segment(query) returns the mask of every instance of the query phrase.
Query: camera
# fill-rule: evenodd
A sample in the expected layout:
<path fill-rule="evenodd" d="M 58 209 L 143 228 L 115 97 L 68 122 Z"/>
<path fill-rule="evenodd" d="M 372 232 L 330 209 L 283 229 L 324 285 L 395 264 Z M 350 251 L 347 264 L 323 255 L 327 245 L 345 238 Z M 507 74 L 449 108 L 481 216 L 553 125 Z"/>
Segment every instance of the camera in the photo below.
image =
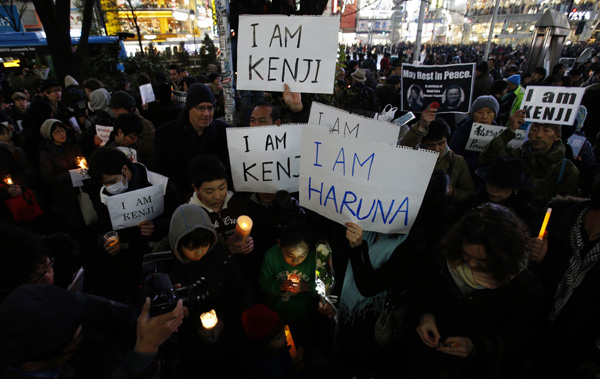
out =
<path fill-rule="evenodd" d="M 202 310 L 207 307 L 207 301 L 209 294 L 207 280 L 203 277 L 190 284 L 175 289 L 168 274 L 162 273 L 149 273 L 143 283 L 143 291 L 144 297 L 149 297 L 151 300 L 151 307 L 149 313 L 151 317 L 167 313 L 173 310 L 176 306 L 179 299 L 183 299 L 183 305 L 187 307 L 191 313 Z"/>

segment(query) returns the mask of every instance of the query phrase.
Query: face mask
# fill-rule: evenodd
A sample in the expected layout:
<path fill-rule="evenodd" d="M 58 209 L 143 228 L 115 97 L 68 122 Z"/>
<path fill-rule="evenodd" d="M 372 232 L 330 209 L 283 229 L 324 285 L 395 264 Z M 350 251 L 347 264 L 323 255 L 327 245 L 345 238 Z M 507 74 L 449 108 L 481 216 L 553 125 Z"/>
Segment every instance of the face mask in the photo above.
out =
<path fill-rule="evenodd" d="M 124 184 L 122 180 L 120 180 L 113 184 L 104 188 L 108 191 L 106 192 L 108 192 L 113 195 L 120 194 L 124 192 L 128 189 L 128 185 L 127 180 L 124 174 L 123 173 L 123 177 L 125 178 L 125 182 Z"/>

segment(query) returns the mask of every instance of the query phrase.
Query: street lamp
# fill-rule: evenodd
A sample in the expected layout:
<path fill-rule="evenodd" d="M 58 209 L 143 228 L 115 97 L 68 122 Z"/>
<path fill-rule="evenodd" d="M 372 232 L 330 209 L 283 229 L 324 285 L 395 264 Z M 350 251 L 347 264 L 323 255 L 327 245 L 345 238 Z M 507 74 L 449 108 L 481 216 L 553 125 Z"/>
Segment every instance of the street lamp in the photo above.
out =
<path fill-rule="evenodd" d="M 194 51 L 197 51 L 195 35 L 195 28 L 196 22 L 195 11 L 193 10 L 188 11 L 190 12 L 189 17 L 192 22 L 191 24 L 192 30 L 193 39 L 194 47 Z"/>

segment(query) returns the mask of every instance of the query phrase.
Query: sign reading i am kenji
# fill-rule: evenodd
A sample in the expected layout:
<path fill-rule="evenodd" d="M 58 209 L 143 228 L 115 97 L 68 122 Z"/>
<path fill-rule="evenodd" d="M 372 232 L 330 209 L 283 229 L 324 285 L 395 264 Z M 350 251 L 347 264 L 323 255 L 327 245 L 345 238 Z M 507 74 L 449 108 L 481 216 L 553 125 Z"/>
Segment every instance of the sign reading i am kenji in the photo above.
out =
<path fill-rule="evenodd" d="M 365 230 L 386 233 L 408 233 L 417 215 L 438 156 L 435 152 L 413 149 L 366 140 L 344 137 L 307 126 L 303 129 L 300 168 L 300 205 L 342 224 L 351 220 Z"/>
<path fill-rule="evenodd" d="M 343 110 L 321 104 L 317 102 L 313 102 L 311 108 L 308 123 L 321 126 L 333 134 L 358 138 L 387 143 L 394 143 L 397 141 L 400 128 L 395 124 L 380 121 L 363 117 L 359 115 L 352 114 Z"/>
<path fill-rule="evenodd" d="M 237 191 L 275 193 L 280 190 L 285 190 L 289 192 L 298 192 L 298 184 L 302 130 L 305 125 L 295 124 L 287 124 L 280 126 L 275 126 L 232 128 L 226 128 L 233 183 Z"/>
<path fill-rule="evenodd" d="M 558 87 L 536 86 L 527 86 L 522 103 L 522 108 L 525 112 L 525 121 L 553 124 L 565 124 L 572 125 L 576 120 L 578 108 L 581 102 L 585 89 L 580 87 Z"/>
<path fill-rule="evenodd" d="M 283 91 L 284 83 L 288 84 L 292 92 L 317 93 L 333 94 L 337 49 L 338 35 L 340 20 L 339 16 L 271 16 L 241 15 L 239 18 L 237 67 L 238 89 L 245 90 L 272 91 Z"/>

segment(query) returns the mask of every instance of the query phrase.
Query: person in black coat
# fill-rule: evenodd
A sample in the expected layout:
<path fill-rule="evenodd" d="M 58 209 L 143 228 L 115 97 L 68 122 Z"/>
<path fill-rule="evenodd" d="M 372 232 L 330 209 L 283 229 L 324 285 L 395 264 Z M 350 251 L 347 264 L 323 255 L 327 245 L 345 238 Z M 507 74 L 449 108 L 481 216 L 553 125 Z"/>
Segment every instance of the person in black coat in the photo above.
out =
<path fill-rule="evenodd" d="M 226 128 L 231 126 L 224 122 L 213 119 L 215 100 L 213 93 L 206 85 L 197 83 L 190 86 L 187 95 L 185 108 L 180 119 L 164 124 L 156 131 L 154 168 L 157 172 L 170 178 L 174 183 L 181 196 L 185 198 L 190 191 L 191 185 L 187 170 L 190 159 L 198 155 L 211 154 L 217 156 L 227 169 L 230 179 L 231 173 L 226 133 Z"/>

